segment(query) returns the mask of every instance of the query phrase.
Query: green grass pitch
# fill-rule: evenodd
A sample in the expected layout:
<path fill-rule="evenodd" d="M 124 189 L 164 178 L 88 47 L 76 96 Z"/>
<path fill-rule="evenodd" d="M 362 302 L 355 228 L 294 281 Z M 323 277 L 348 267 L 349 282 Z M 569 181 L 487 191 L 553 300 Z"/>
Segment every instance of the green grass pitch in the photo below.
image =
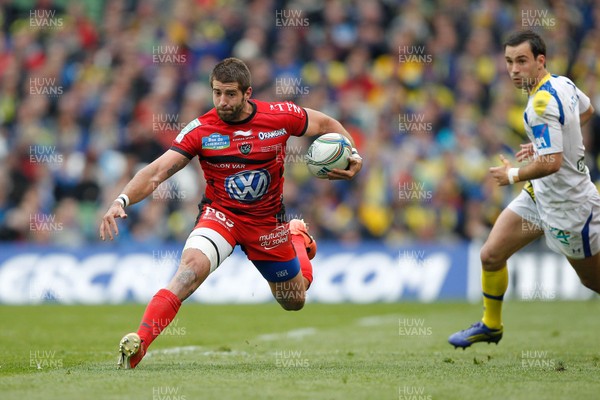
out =
<path fill-rule="evenodd" d="M 584 302 L 506 302 L 505 307 L 505 336 L 499 345 L 478 344 L 465 351 L 453 349 L 446 341 L 449 334 L 479 319 L 482 306 L 462 303 L 343 305 L 309 304 L 301 312 L 285 312 L 275 304 L 249 305 L 212 305 L 184 304 L 174 323 L 152 345 L 150 355 L 133 371 L 115 370 L 118 342 L 123 334 L 137 329 L 144 305 L 92 306 L 0 306 L 0 399 L 143 399 L 147 400 L 240 399 L 496 399 L 573 399 L 596 398 L 600 390 L 600 348 L 597 334 L 600 330 L 600 301 Z"/>

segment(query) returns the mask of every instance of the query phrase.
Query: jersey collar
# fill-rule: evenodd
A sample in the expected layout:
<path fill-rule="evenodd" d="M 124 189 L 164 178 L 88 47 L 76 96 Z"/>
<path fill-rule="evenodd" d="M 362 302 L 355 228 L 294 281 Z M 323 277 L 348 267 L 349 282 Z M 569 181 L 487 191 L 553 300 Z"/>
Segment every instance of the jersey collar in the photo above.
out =
<path fill-rule="evenodd" d="M 533 96 L 540 88 L 540 87 L 550 79 L 551 75 L 552 74 L 548 73 L 535 85 L 530 94 L 530 96 Z"/>

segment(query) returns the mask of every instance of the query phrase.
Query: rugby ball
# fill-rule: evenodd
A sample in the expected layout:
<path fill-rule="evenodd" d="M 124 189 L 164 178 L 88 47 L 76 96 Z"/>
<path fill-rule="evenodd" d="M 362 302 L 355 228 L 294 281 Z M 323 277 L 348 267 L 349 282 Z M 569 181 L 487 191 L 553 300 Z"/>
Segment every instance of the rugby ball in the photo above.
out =
<path fill-rule="evenodd" d="M 322 179 L 327 179 L 327 173 L 334 169 L 347 169 L 349 164 L 348 159 L 351 155 L 352 151 L 352 147 L 350 142 L 344 135 L 337 133 L 328 133 L 318 137 L 310 146 L 307 151 L 305 158 L 308 169 L 313 176 Z"/>

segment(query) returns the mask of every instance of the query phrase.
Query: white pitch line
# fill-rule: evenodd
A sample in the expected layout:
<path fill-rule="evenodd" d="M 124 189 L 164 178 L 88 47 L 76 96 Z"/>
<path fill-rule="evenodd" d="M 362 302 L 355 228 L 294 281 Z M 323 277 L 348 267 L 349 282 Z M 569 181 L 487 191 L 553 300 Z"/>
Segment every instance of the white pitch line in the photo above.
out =
<path fill-rule="evenodd" d="M 202 349 L 200 346 L 181 346 L 177 347 L 162 349 L 148 351 L 145 357 L 150 357 L 154 355 L 161 355 L 166 354 L 164 355 L 178 354 L 194 352 L 199 351 Z"/>
<path fill-rule="evenodd" d="M 144 357 L 150 357 L 154 355 L 176 355 L 186 353 L 194 353 L 198 352 L 199 354 L 204 356 L 221 355 L 229 356 L 234 355 L 247 355 L 248 353 L 241 351 L 219 351 L 209 350 L 201 351 L 204 349 L 200 346 L 181 346 L 179 347 L 174 347 L 170 348 L 153 350 L 148 352 Z"/>
<path fill-rule="evenodd" d="M 382 315 L 378 316 L 370 316 L 361 318 L 357 320 L 357 324 L 361 326 L 374 326 L 385 325 L 398 324 L 399 319 L 403 317 L 400 315 Z"/>
<path fill-rule="evenodd" d="M 249 354 L 244 351 L 222 351 L 206 350 L 200 346 L 178 346 L 180 347 L 175 347 L 148 351 L 145 357 L 149 357 L 161 355 L 175 355 L 187 353 L 199 353 L 199 355 L 208 356 L 218 355 L 231 356 L 240 355 L 244 356 Z M 259 340 L 268 341 L 291 339 L 300 340 L 307 336 L 313 335 L 317 333 L 317 329 L 313 327 L 308 327 L 279 333 L 271 333 L 260 335 L 256 338 Z"/>
<path fill-rule="evenodd" d="M 198 353 L 205 356 L 220 355 L 248 355 L 248 353 L 243 351 L 223 351 L 205 350 L 200 346 L 181 346 L 171 348 L 152 350 L 147 353 L 145 357 L 150 357 L 154 355 L 175 355 L 185 353 Z M 256 340 L 268 341 L 272 341 L 290 339 L 300 340 L 305 337 L 313 335 L 317 333 L 317 329 L 313 327 L 307 327 L 284 332 L 263 334 L 258 336 Z M 402 315 L 382 315 L 380 316 L 369 316 L 358 319 L 356 323 L 361 326 L 372 326 L 396 324 Z"/>
<path fill-rule="evenodd" d="M 259 335 L 257 338 L 259 340 L 268 341 L 272 341 L 286 339 L 296 339 L 300 340 L 307 336 L 313 335 L 317 333 L 317 329 L 313 327 L 306 327 L 308 328 L 303 328 L 280 333 L 271 333 Z"/>

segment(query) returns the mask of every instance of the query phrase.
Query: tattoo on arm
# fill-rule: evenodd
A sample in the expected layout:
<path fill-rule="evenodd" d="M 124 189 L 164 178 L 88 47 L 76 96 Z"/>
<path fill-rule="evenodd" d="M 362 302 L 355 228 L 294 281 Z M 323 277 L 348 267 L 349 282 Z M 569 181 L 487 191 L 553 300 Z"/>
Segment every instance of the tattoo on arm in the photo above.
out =
<path fill-rule="evenodd" d="M 170 177 L 180 170 L 183 166 L 181 162 L 179 163 L 173 164 L 167 171 L 167 176 Z"/>

